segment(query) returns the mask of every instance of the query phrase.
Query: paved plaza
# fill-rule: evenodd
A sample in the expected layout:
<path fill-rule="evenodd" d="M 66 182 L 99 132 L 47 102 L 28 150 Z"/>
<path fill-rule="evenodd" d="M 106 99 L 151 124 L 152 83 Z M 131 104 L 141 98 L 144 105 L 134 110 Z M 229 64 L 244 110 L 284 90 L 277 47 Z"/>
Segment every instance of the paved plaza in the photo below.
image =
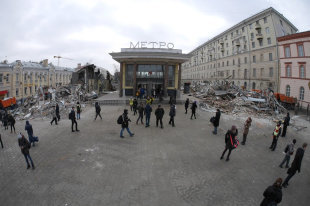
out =
<path fill-rule="evenodd" d="M 287 138 L 280 138 L 275 152 L 271 152 L 268 148 L 272 142 L 271 135 L 274 125 L 265 120 L 258 121 L 254 118 L 246 146 L 241 145 L 233 151 L 229 162 L 219 159 L 224 148 L 224 134 L 234 123 L 239 129 L 239 139 L 241 139 L 242 127 L 246 117 L 238 118 L 222 115 L 218 135 L 213 135 L 209 119 L 214 114 L 199 110 L 197 119 L 190 120 L 190 114 L 184 114 L 183 105 L 177 105 L 176 127 L 172 128 L 168 123 L 168 106 L 165 106 L 164 129 L 156 128 L 154 112 L 157 105 L 153 105 L 153 111 L 151 119 L 151 127 L 146 128 L 142 125 L 136 125 L 135 121 L 138 117 L 129 112 L 131 117 L 130 129 L 135 133 L 135 137 L 130 137 L 125 130 L 124 139 L 119 138 L 120 125 L 116 123 L 117 118 L 123 112 L 124 106 L 102 106 L 102 113 L 103 120 L 98 119 L 94 121 L 94 108 L 90 106 L 84 108 L 81 117 L 78 121 L 80 132 L 71 133 L 71 124 L 67 114 L 63 114 L 62 119 L 57 126 L 50 124 L 48 119 L 36 119 L 30 121 L 34 129 L 34 134 L 40 138 L 39 143 L 29 151 L 36 166 L 36 170 L 26 170 L 26 164 L 18 146 L 17 137 L 1 127 L 1 133 L 5 148 L 0 150 L 0 205 L 6 206 L 29 205 L 49 205 L 66 206 L 84 205 L 125 206 L 129 205 L 136 206 L 142 205 L 153 206 L 186 206 L 190 205 L 249 206 L 259 205 L 263 198 L 263 191 L 279 177 L 286 178 L 286 170 L 278 167 L 284 156 L 282 152 L 287 143 L 296 138 L 298 148 L 305 141 L 309 143 L 309 137 L 302 133 L 297 133 L 289 126 Z M 286 206 L 299 205 L 297 206 L 309 205 L 310 199 L 309 193 L 310 183 L 310 152 L 308 147 L 303 158 L 301 173 L 297 173 L 292 179 L 288 188 L 283 190 L 283 198 L 280 205 Z M 17 131 L 21 131 L 27 136 L 24 130 L 25 121 L 18 121 L 17 126 Z"/>

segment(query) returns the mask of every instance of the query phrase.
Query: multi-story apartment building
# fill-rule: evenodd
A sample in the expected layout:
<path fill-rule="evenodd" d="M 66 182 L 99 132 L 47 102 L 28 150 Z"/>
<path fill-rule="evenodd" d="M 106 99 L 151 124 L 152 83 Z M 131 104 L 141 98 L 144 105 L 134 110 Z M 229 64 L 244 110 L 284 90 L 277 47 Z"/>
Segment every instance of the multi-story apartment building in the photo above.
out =
<path fill-rule="evenodd" d="M 280 69 L 280 93 L 297 98 L 298 101 L 302 107 L 306 108 L 310 103 L 310 67 L 309 69 L 310 61 L 310 31 L 298 33 L 281 37 L 278 38 L 279 45 Z"/>
<path fill-rule="evenodd" d="M 183 64 L 182 78 L 183 82 L 221 80 L 228 79 L 238 86 L 243 86 L 248 89 L 260 89 L 271 88 L 278 92 L 279 78 L 279 70 L 277 37 L 295 33 L 297 32 L 297 28 L 281 14 L 273 8 L 269 8 L 248 18 L 218 35 L 210 40 L 194 49 L 190 54 L 192 55 L 191 59 Z"/>
<path fill-rule="evenodd" d="M 8 63 L 7 61 L 0 63 L 0 91 L 2 91 L 3 96 L 10 97 L 15 97 L 18 99 L 22 99 L 36 94 L 37 90 L 40 88 L 44 89 L 51 88 L 55 88 L 60 85 L 66 85 L 70 83 L 73 71 L 73 69 L 69 68 L 54 66 L 53 64 L 49 64 L 47 59 L 39 63 L 35 62 L 23 62 L 19 60 L 12 63 Z"/>

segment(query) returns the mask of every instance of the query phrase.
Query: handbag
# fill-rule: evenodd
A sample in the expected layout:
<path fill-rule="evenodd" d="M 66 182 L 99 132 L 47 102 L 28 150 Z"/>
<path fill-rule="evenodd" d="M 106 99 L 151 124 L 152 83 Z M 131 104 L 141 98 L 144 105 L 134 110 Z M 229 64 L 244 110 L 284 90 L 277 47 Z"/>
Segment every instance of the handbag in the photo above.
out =
<path fill-rule="evenodd" d="M 214 123 L 215 121 L 215 117 L 211 117 L 210 120 L 211 123 Z"/>

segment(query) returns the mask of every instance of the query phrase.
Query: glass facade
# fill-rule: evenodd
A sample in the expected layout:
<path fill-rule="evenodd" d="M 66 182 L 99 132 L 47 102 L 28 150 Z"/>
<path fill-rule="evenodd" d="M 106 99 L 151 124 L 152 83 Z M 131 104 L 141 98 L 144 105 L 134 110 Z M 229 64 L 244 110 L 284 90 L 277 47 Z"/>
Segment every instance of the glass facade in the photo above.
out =
<path fill-rule="evenodd" d="M 175 83 L 175 66 L 170 65 L 172 66 L 168 66 L 168 87 L 174 87 Z"/>
<path fill-rule="evenodd" d="M 125 86 L 133 86 L 133 79 L 134 65 L 132 64 L 128 64 L 126 65 L 125 74 Z"/>
<path fill-rule="evenodd" d="M 136 75 L 137 78 L 163 78 L 164 76 L 164 69 L 163 65 L 138 65 L 138 67 Z"/>

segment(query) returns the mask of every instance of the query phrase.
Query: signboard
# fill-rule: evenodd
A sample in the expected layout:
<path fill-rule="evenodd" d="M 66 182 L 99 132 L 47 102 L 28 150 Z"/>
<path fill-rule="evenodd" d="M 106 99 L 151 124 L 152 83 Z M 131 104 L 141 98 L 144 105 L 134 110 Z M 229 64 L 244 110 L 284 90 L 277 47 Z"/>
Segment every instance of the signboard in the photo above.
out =
<path fill-rule="evenodd" d="M 164 48 L 172 49 L 174 48 L 174 44 L 173 43 L 159 42 L 152 42 L 140 41 L 142 42 L 138 42 L 134 44 L 133 42 L 130 42 L 130 48 L 161 48 L 159 49 Z"/>

